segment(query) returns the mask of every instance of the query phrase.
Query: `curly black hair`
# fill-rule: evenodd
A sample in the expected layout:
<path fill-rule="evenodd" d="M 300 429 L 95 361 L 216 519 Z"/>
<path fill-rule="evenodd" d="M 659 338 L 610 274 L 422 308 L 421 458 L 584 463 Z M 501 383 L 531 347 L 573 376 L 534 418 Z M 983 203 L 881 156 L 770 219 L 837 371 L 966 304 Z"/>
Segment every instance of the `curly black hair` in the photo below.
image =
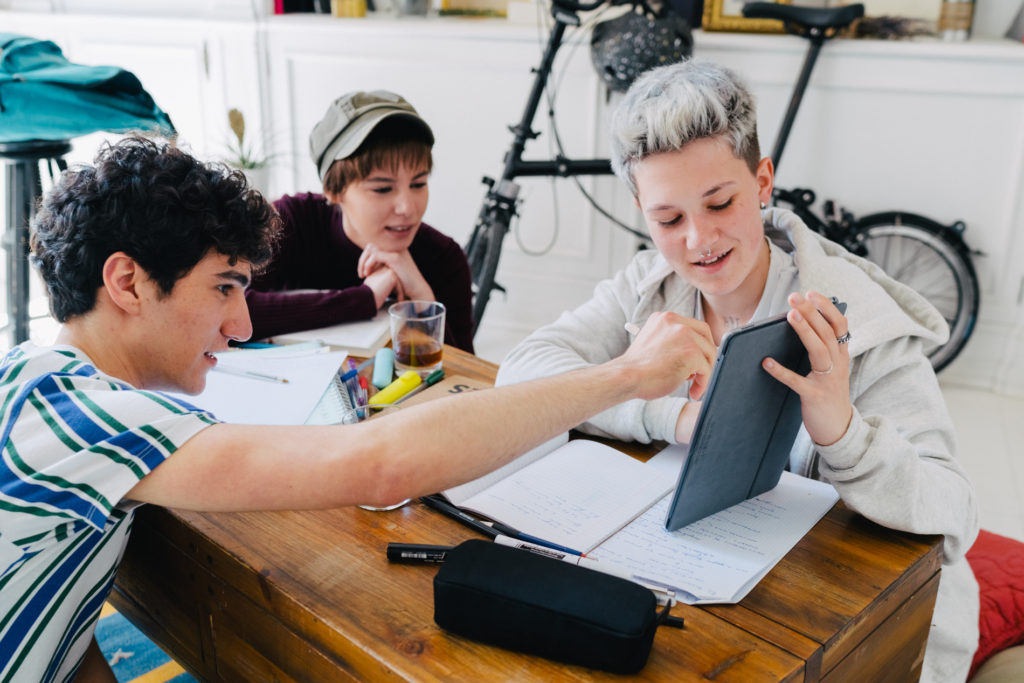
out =
<path fill-rule="evenodd" d="M 114 144 L 103 144 L 92 166 L 81 166 L 65 171 L 45 197 L 33 221 L 31 262 L 40 271 L 48 291 L 52 315 L 61 322 L 93 310 L 102 280 L 102 267 L 109 256 L 120 250 L 136 260 L 165 295 L 212 249 L 229 257 L 232 264 L 244 259 L 255 269 L 271 260 L 281 221 L 272 205 L 249 186 L 243 173 L 218 163 L 205 163 L 169 144 L 132 135 Z"/>

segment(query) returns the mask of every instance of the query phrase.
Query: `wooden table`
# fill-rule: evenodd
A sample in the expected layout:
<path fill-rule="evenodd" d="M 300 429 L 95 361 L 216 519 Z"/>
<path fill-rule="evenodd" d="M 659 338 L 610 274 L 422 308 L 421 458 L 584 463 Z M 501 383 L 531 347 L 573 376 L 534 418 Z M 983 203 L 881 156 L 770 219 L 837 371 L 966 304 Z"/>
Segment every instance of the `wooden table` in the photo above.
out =
<path fill-rule="evenodd" d="M 392 512 L 373 512 L 356 508 L 325 511 L 205 514 L 145 506 L 140 511 L 110 600 L 156 642 L 200 678 L 208 680 L 263 681 L 412 680 L 416 681 L 565 680 L 619 679 L 612 675 L 494 648 L 443 632 L 433 621 L 432 566 L 390 565 L 384 555 L 388 541 L 451 544 L 476 536 L 468 529 L 416 503 Z M 676 605 L 671 613 L 685 617 L 685 629 L 659 628 L 649 661 L 637 678 L 679 681 L 901 681 L 918 679 L 938 585 L 942 539 L 894 532 L 871 523 L 838 503 L 740 604 L 699 607 Z M 448 347 L 444 364 L 449 373 L 493 381 L 496 366 Z M 630 448 L 641 457 L 658 449 Z"/>

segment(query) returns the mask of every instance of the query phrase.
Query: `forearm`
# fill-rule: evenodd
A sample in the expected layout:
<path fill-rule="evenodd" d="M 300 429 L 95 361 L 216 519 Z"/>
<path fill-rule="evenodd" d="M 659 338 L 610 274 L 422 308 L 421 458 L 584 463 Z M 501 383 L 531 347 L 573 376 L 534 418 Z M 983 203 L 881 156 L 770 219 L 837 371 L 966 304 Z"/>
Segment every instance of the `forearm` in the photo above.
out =
<path fill-rule="evenodd" d="M 978 529 L 977 503 L 973 488 L 962 469 L 947 453 L 928 442 L 911 441 L 898 433 L 892 420 L 876 416 L 866 420 L 856 411 L 850 429 L 841 441 L 823 450 L 822 475 L 833 484 L 846 504 L 869 519 L 886 527 L 918 534 L 940 534 L 946 537 L 943 551 L 947 562 L 960 558 L 974 540 Z"/>
<path fill-rule="evenodd" d="M 414 449 L 391 449 L 388 458 L 379 460 L 379 501 L 391 501 L 446 489 L 486 474 L 525 452 L 582 422 L 589 415 L 616 403 L 634 392 L 629 372 L 603 365 L 525 384 L 467 393 L 407 409 L 401 419 L 387 425 L 371 421 L 359 426 L 378 430 L 370 440 L 376 443 L 399 443 L 416 444 Z"/>
<path fill-rule="evenodd" d="M 126 497 L 136 500 L 185 509 L 228 511 L 271 509 L 317 509 L 363 503 L 382 504 L 440 490 L 477 478 L 582 421 L 588 414 L 596 412 L 637 391 L 635 373 L 612 363 L 529 384 L 466 393 L 404 409 L 393 416 L 354 425 L 283 427 L 218 424 L 201 431 L 139 483 Z"/>
<path fill-rule="evenodd" d="M 629 346 L 630 341 L 621 321 L 625 320 L 623 316 L 592 314 L 581 316 L 579 310 L 562 315 L 557 321 L 534 333 L 514 348 L 502 362 L 496 380 L 497 385 L 511 384 L 593 366 L 621 353 Z M 676 395 L 651 401 L 624 400 L 577 425 L 583 432 L 625 441 L 649 442 L 653 440 L 672 440 L 678 414 L 686 400 L 681 396 Z M 685 385 L 673 393 L 680 394 Z"/>
<path fill-rule="evenodd" d="M 415 495 L 441 490 L 478 477 L 612 405 L 633 398 L 649 400 L 668 394 L 690 376 L 706 382 L 715 350 L 706 325 L 669 313 L 654 314 L 624 355 L 600 365 L 528 383 L 458 395 L 402 410 L 391 416 L 354 425 L 330 427 L 258 427 L 242 425 L 212 425 L 191 438 L 131 491 L 127 498 L 174 507 L 211 510 L 318 508 L 360 503 L 384 504 Z"/>

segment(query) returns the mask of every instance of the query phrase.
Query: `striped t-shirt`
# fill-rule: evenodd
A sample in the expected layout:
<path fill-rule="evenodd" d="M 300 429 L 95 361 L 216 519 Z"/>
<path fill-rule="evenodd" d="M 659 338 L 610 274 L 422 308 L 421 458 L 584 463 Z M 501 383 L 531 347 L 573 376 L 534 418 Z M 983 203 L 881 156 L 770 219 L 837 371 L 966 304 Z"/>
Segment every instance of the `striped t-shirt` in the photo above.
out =
<path fill-rule="evenodd" d="M 91 640 L 100 610 L 108 594 L 132 524 L 134 503 L 121 499 L 133 486 L 184 442 L 215 421 L 208 413 L 158 392 L 142 391 L 98 371 L 81 351 L 67 346 L 43 348 L 26 343 L 12 349 L 0 362 L 0 681 L 67 681 L 73 676 Z"/>

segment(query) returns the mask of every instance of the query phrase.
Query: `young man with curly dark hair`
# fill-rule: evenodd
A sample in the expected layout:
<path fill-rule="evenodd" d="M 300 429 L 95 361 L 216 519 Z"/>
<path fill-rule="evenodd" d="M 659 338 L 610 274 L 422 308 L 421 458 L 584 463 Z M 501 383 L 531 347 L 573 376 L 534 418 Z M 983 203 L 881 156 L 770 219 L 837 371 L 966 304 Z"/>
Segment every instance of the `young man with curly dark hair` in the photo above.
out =
<path fill-rule="evenodd" d="M 252 330 L 243 293 L 255 270 L 269 259 L 279 222 L 275 213 L 239 172 L 201 162 L 179 150 L 137 137 L 101 149 L 94 165 L 66 172 L 46 197 L 34 223 L 33 259 L 47 284 L 53 313 L 64 325 L 53 348 L 22 343 L 0 360 L 0 680 L 115 680 L 92 636 L 99 611 L 109 592 L 137 505 L 147 502 L 190 510 L 314 509 L 363 503 L 379 505 L 444 489 L 482 475 L 538 444 L 623 400 L 659 398 L 695 375 L 698 395 L 707 378 L 714 353 L 706 327 L 672 314 L 655 314 L 623 356 L 562 376 L 423 404 L 384 419 L 354 425 L 285 427 L 224 424 L 210 413 L 158 391 L 165 388 L 197 394 L 229 341 L 247 339 Z"/>

